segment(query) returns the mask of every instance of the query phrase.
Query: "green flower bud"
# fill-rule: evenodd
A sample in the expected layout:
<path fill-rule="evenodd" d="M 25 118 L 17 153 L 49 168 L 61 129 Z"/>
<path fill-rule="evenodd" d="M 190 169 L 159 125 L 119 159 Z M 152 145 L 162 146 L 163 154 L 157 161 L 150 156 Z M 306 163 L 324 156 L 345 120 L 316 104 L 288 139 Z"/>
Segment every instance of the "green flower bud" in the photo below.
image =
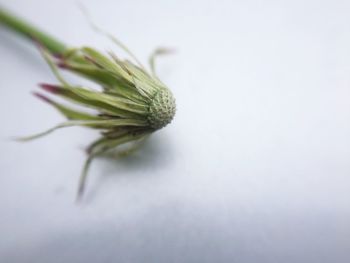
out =
<path fill-rule="evenodd" d="M 132 57 L 136 64 L 126 60 L 122 60 L 112 53 L 108 56 L 90 47 L 74 48 L 68 48 L 63 44 L 52 37 L 38 30 L 26 22 L 10 14 L 4 10 L 0 10 L 0 23 L 20 34 L 35 41 L 38 45 L 46 61 L 59 81 L 59 85 L 43 84 L 39 85 L 44 91 L 60 97 L 69 102 L 90 110 L 88 111 L 81 111 L 55 101 L 43 94 L 36 92 L 36 96 L 53 106 L 66 117 L 68 120 L 42 133 L 19 139 L 25 141 L 34 139 L 48 134 L 60 128 L 75 126 L 81 126 L 101 130 L 101 137 L 90 145 L 87 151 L 89 155 L 85 164 L 79 185 L 78 198 L 83 192 L 88 168 L 93 158 L 109 152 L 124 143 L 142 140 L 155 131 L 164 127 L 172 121 L 176 112 L 175 100 L 170 90 L 154 75 L 154 56 L 169 52 L 164 49 L 156 50 L 150 60 L 151 74 L 146 70 L 137 59 L 126 47 L 113 37 L 103 32 Z M 93 81 L 101 86 L 101 90 L 97 91 L 85 87 L 69 84 L 60 74 L 60 70 L 66 70 Z M 92 108 L 95 113 L 90 113 Z"/>

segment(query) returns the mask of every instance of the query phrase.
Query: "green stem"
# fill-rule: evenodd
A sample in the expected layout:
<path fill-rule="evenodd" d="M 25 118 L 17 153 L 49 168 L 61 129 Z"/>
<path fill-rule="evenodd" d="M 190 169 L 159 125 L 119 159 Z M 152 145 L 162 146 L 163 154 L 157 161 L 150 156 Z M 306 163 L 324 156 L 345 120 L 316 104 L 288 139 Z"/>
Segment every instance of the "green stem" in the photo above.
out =
<path fill-rule="evenodd" d="M 55 54 L 61 54 L 67 49 L 65 45 L 59 41 L 47 34 L 39 30 L 25 21 L 19 18 L 0 8 L 0 25 L 2 24 L 10 29 L 31 40 L 37 41 L 42 45 L 46 47 L 49 51 Z"/>

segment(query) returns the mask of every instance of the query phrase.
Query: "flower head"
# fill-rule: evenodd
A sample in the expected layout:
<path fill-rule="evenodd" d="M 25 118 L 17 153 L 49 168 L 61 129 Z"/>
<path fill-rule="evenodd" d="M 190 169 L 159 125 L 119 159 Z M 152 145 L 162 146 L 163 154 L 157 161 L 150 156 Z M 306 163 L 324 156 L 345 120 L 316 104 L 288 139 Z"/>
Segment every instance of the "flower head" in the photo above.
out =
<path fill-rule="evenodd" d="M 175 112 L 175 101 L 171 92 L 157 77 L 154 70 L 154 58 L 158 55 L 168 53 L 167 49 L 157 49 L 150 58 L 151 74 L 147 71 L 133 54 L 118 40 L 111 35 L 98 28 L 91 20 L 85 8 L 81 6 L 90 24 L 95 31 L 106 36 L 126 52 L 136 63 L 120 59 L 111 51 L 108 56 L 90 47 L 74 48 L 69 48 L 61 42 L 12 14 L 0 8 L 0 23 L 17 33 L 36 42 L 42 52 L 43 56 L 60 83 L 59 85 L 43 84 L 39 85 L 44 91 L 60 97 L 72 103 L 93 111 L 81 111 L 59 103 L 47 97 L 43 94 L 36 91 L 35 95 L 60 111 L 68 120 L 42 133 L 19 139 L 23 141 L 34 139 L 55 131 L 56 129 L 73 126 L 83 126 L 101 130 L 101 137 L 90 145 L 87 151 L 89 155 L 84 167 L 79 186 L 78 197 L 83 191 L 88 168 L 93 158 L 107 152 L 124 143 L 143 139 L 153 132 L 167 125 L 173 119 Z M 68 83 L 60 74 L 60 69 L 64 69 L 88 79 L 100 85 L 101 89 L 97 91 L 89 88 Z"/>
<path fill-rule="evenodd" d="M 155 131 L 164 127 L 172 121 L 176 111 L 175 100 L 170 90 L 153 74 L 148 73 L 142 65 L 137 65 L 127 60 L 120 60 L 114 53 L 107 56 L 89 47 L 70 49 L 59 55 L 55 55 L 49 52 L 41 46 L 43 55 L 59 81 L 60 85 L 39 84 L 43 91 L 53 94 L 73 103 L 94 111 L 95 112 L 77 110 L 57 102 L 40 93 L 35 93 L 35 95 L 53 106 L 65 116 L 68 120 L 40 134 L 24 138 L 21 140 L 31 140 L 50 133 L 59 128 L 74 126 L 82 126 L 101 130 L 101 137 L 88 147 L 88 157 L 80 183 L 79 194 L 83 192 L 87 170 L 92 158 L 110 151 L 124 143 L 143 139 Z M 84 77 L 102 86 L 100 91 L 70 84 L 62 78 L 58 69 L 64 69 Z"/>

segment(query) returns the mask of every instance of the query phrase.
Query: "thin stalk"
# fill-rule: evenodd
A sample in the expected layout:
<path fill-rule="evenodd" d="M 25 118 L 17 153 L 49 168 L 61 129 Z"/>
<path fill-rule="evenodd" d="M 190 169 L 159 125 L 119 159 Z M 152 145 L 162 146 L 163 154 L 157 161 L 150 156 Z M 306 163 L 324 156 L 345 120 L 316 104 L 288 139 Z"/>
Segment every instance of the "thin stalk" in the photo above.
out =
<path fill-rule="evenodd" d="M 0 25 L 4 25 L 11 30 L 18 33 L 23 36 L 31 40 L 37 41 L 42 45 L 46 47 L 49 51 L 55 54 L 61 54 L 67 49 L 65 45 L 51 36 L 41 31 L 34 26 L 27 22 L 4 10 L 0 8 Z"/>

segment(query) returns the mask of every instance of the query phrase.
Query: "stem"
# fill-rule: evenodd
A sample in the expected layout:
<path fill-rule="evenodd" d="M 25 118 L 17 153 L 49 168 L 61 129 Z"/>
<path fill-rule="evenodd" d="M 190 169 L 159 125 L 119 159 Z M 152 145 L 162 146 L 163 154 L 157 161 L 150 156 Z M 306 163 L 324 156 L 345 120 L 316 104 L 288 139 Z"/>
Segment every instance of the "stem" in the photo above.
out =
<path fill-rule="evenodd" d="M 47 34 L 39 30 L 25 21 L 19 18 L 0 8 L 0 25 L 2 24 L 13 31 L 31 40 L 37 41 L 42 45 L 46 47 L 49 51 L 55 54 L 61 54 L 67 49 L 65 45 L 59 41 Z"/>

